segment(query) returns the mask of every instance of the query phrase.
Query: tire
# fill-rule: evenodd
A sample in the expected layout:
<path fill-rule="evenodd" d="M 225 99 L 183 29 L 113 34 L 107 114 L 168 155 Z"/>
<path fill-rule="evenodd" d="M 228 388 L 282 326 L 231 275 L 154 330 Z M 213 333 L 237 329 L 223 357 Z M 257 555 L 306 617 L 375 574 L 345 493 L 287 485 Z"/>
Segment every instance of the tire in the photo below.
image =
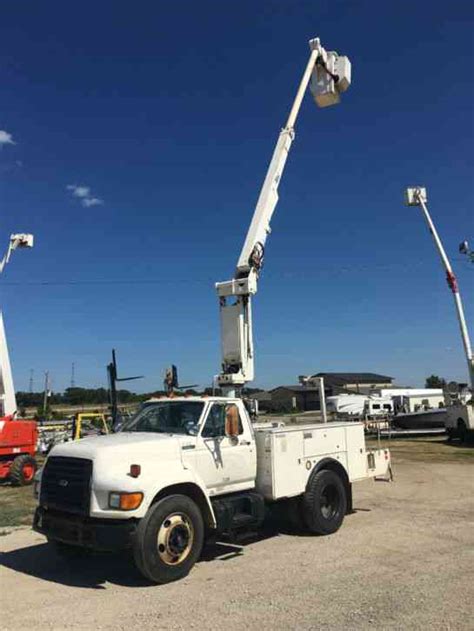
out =
<path fill-rule="evenodd" d="M 31 456 L 25 454 L 16 457 L 11 465 L 9 474 L 11 482 L 13 486 L 26 486 L 32 484 L 37 468 L 36 460 Z"/>
<path fill-rule="evenodd" d="M 343 521 L 347 507 L 347 502 L 346 491 L 344 483 L 339 475 L 333 471 L 329 470 L 323 470 L 316 473 L 311 479 L 307 489 L 303 496 L 303 517 L 307 528 L 311 533 L 319 535 L 328 535 L 337 531 L 340 527 Z"/>
<path fill-rule="evenodd" d="M 204 524 L 201 512 L 195 502 L 185 495 L 172 495 L 161 500 L 151 506 L 144 518 L 140 522 L 133 539 L 133 553 L 136 566 L 143 575 L 154 583 L 163 584 L 183 578 L 189 573 L 201 554 L 204 538 Z"/>

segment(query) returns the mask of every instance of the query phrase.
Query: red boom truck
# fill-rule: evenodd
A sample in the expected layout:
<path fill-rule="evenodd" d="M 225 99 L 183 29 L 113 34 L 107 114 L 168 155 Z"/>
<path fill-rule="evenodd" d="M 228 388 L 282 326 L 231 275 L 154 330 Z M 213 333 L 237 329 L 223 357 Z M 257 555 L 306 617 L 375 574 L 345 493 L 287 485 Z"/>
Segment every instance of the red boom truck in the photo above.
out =
<path fill-rule="evenodd" d="M 12 484 L 16 486 L 24 486 L 32 483 L 37 467 L 37 463 L 35 457 L 38 435 L 37 422 L 30 420 L 15 420 L 13 415 L 0 418 L 0 479 L 9 478 Z"/>

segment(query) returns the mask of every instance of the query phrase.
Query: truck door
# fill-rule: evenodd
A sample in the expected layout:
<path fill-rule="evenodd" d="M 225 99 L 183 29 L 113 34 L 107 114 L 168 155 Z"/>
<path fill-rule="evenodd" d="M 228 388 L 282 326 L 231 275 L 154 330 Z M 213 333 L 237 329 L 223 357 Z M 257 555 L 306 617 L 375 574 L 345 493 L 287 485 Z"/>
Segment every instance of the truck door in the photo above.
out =
<path fill-rule="evenodd" d="M 220 403 L 212 403 L 197 440 L 195 455 L 195 464 L 197 472 L 209 490 L 210 494 L 220 494 L 249 489 L 255 487 L 256 467 L 256 449 L 251 431 L 246 419 L 242 419 L 239 409 L 239 433 L 237 437 L 226 436 L 225 428 L 228 404 Z"/>

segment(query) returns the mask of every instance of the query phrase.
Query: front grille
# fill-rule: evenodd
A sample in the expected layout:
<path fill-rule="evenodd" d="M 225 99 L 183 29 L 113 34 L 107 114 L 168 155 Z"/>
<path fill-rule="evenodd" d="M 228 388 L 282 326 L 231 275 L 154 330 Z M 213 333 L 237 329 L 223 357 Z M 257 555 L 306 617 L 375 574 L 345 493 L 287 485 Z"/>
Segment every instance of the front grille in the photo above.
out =
<path fill-rule="evenodd" d="M 47 461 L 41 479 L 41 489 L 40 504 L 45 507 L 58 509 L 77 514 L 89 514 L 90 486 L 92 471 L 92 461 L 87 459 L 55 456 L 50 456 Z"/>

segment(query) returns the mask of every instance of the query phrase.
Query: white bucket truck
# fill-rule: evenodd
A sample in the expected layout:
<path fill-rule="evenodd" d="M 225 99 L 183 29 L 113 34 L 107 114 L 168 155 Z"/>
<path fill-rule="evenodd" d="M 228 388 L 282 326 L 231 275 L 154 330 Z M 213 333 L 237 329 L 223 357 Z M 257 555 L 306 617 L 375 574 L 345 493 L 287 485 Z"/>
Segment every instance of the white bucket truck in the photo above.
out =
<path fill-rule="evenodd" d="M 54 447 L 36 484 L 39 502 L 34 519 L 34 530 L 44 534 L 59 551 L 69 555 L 85 549 L 132 549 L 136 565 L 146 577 L 159 584 L 185 577 L 199 557 L 206 538 L 256 529 L 264 520 L 269 507 L 283 501 L 295 520 L 311 533 L 325 535 L 336 532 L 352 506 L 352 483 L 390 473 L 390 455 L 387 449 L 367 451 L 362 423 L 331 423 L 290 427 L 253 424 L 241 398 L 237 396 L 244 384 L 253 379 L 254 359 L 250 302 L 256 291 L 271 217 L 278 199 L 278 186 L 294 136 L 294 123 L 309 82 L 317 104 L 323 107 L 339 102 L 339 96 L 350 84 L 350 64 L 347 58 L 326 52 L 317 39 L 310 41 L 310 57 L 285 128 L 281 131 L 233 280 L 217 284 L 222 326 L 222 372 L 217 378 L 223 397 L 169 397 L 149 401 L 118 433 L 86 439 Z"/>
<path fill-rule="evenodd" d="M 223 397 L 172 397 L 150 402 L 117 434 L 88 438 L 53 448 L 42 472 L 34 528 L 41 533 L 62 553 L 73 554 L 82 548 L 110 550 L 132 548 L 136 565 L 147 578 L 160 584 L 184 577 L 198 559 L 206 538 L 257 529 L 262 523 L 269 505 L 285 500 L 293 518 L 311 533 L 323 535 L 334 533 L 352 507 L 352 483 L 370 477 L 387 475 L 390 463 L 388 450 L 367 451 L 362 423 L 330 423 L 317 425 L 266 427 L 253 426 L 242 400 Z"/>
<path fill-rule="evenodd" d="M 464 443 L 474 437 L 474 361 L 471 343 L 460 292 L 457 280 L 427 206 L 427 192 L 425 187 L 412 187 L 407 189 L 405 199 L 407 205 L 420 207 L 432 236 L 446 274 L 446 280 L 453 297 L 468 369 L 469 384 L 460 384 L 456 392 L 445 391 L 446 412 L 445 417 L 445 425 L 448 438 L 460 438 Z M 465 247 L 462 243 L 460 249 Z"/>

